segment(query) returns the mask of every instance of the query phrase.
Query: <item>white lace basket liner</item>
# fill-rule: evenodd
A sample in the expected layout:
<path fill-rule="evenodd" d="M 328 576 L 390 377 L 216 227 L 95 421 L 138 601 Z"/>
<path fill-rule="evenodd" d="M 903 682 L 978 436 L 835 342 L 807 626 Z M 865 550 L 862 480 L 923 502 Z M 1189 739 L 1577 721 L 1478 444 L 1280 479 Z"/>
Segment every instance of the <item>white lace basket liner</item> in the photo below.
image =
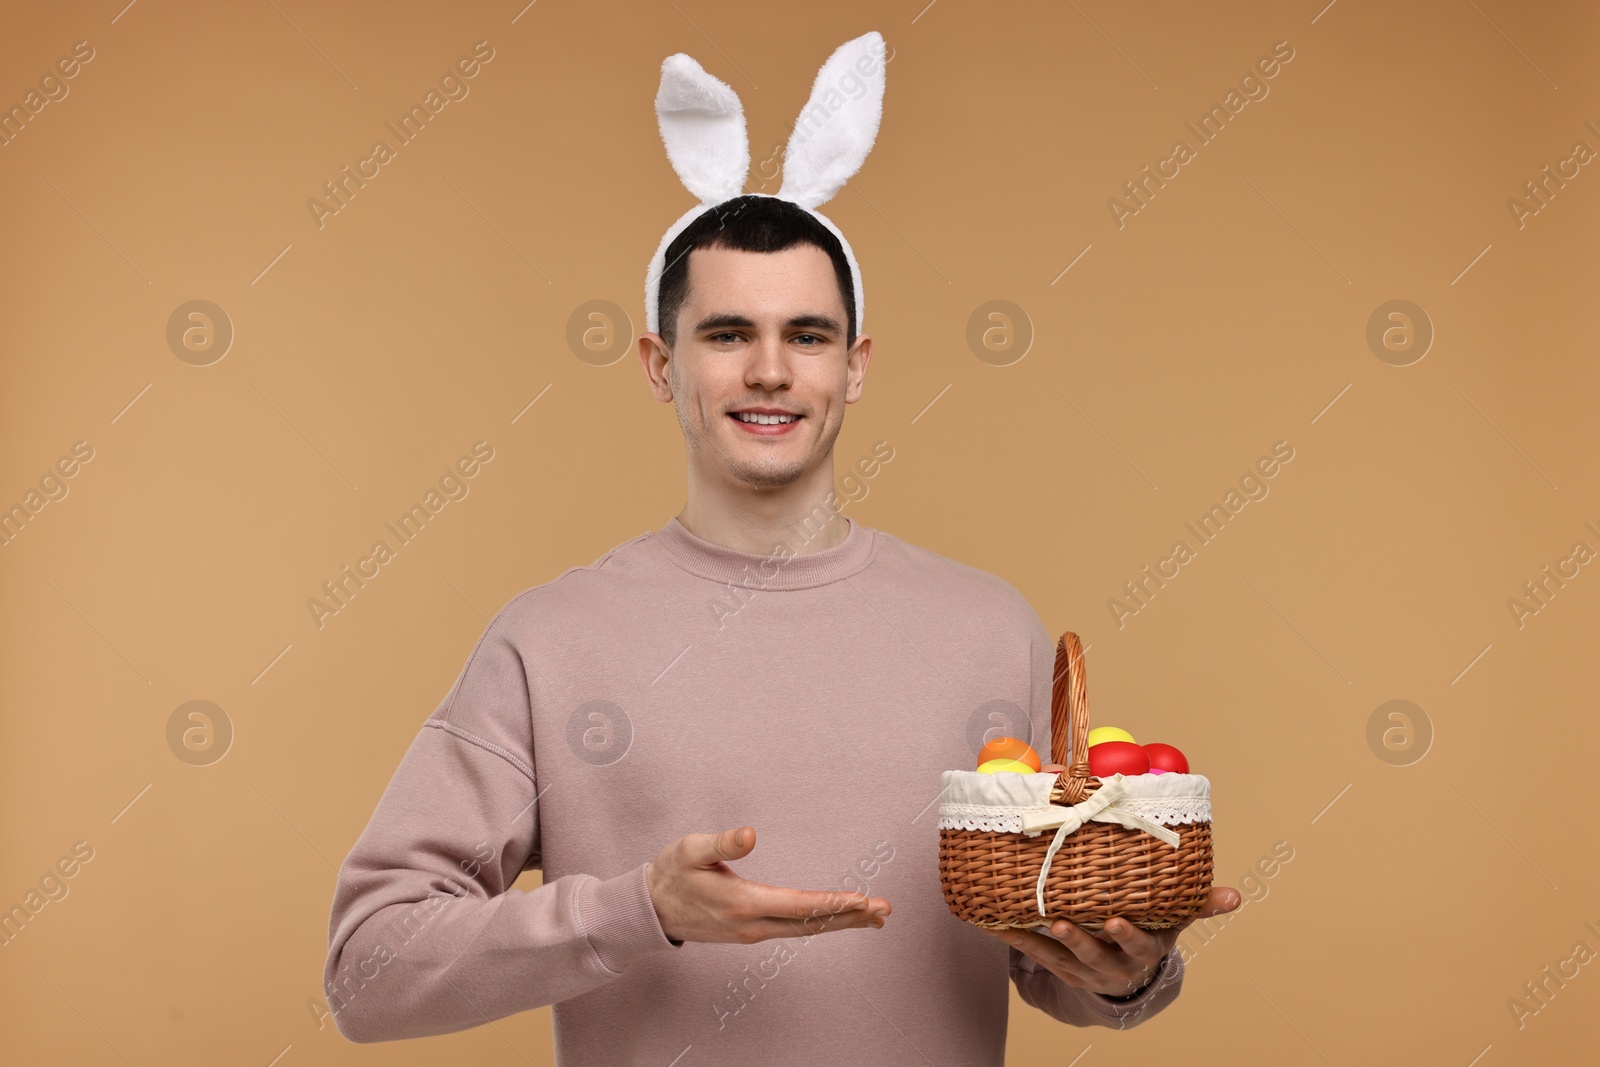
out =
<path fill-rule="evenodd" d="M 1044 893 L 1051 862 L 1067 836 L 1088 821 L 1112 823 L 1148 833 L 1176 850 L 1180 835 L 1166 827 L 1211 821 L 1210 782 L 1204 775 L 1175 773 L 1107 776 L 1088 798 L 1075 805 L 1052 804 L 1049 799 L 1059 774 L 944 770 L 938 829 L 1018 833 L 1034 838 L 1049 828 L 1056 831 L 1042 864 L 1034 891 L 1040 916 L 1047 916 Z"/>

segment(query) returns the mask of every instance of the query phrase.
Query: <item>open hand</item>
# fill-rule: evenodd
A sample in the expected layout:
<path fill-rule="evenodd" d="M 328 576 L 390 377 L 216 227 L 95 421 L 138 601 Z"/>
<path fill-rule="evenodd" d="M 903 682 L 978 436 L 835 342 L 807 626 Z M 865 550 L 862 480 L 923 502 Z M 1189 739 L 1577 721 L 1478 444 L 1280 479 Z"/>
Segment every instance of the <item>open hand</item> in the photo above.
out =
<path fill-rule="evenodd" d="M 751 944 L 775 937 L 806 937 L 823 932 L 865 928 L 881 928 L 892 907 L 885 898 L 840 891 L 812 891 L 771 886 L 742 878 L 727 863 L 752 853 L 756 836 L 754 828 L 746 826 L 713 834 L 694 833 L 669 843 L 647 867 L 648 888 L 664 933 L 671 940 Z"/>
<path fill-rule="evenodd" d="M 1177 926 L 1148 932 L 1119 917 L 1108 918 L 1102 931 L 1095 934 L 1068 920 L 1059 919 L 1050 924 L 1049 935 L 1017 928 L 985 929 L 986 934 L 1002 939 L 1071 986 L 1111 996 L 1126 996 L 1142 987 L 1173 947 L 1182 931 L 1195 920 L 1234 911 L 1243 902 L 1239 891 L 1229 887 L 1213 887 L 1200 911 Z"/>

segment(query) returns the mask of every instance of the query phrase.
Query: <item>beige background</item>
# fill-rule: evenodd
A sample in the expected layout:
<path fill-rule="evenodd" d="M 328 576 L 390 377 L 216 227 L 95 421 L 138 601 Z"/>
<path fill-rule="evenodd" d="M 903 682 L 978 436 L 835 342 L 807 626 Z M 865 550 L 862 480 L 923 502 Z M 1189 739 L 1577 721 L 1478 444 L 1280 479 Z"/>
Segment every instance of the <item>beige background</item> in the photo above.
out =
<path fill-rule="evenodd" d="M 585 301 L 613 301 L 642 329 L 642 274 L 662 231 L 692 202 L 667 165 L 651 109 L 662 58 L 686 50 L 744 98 L 756 163 L 785 140 L 819 65 L 839 42 L 876 28 L 891 46 L 884 128 L 863 171 L 825 208 L 864 263 L 876 358 L 836 448 L 839 470 L 886 438 L 896 454 L 848 510 L 862 522 L 1009 579 L 1051 627 L 1085 636 L 1096 719 L 1180 743 L 1215 784 L 1218 881 L 1234 885 L 1281 840 L 1294 853 L 1211 940 L 1189 931 L 1190 974 L 1179 1002 L 1137 1031 L 1071 1030 L 1013 1001 L 1012 1062 L 1567 1064 L 1594 1047 L 1600 964 L 1588 963 L 1518 1025 L 1507 1002 L 1600 935 L 1593 825 L 1600 565 L 1588 564 L 1519 628 L 1506 602 L 1581 542 L 1600 551 L 1593 301 L 1599 176 L 1589 164 L 1520 229 L 1506 202 L 1581 141 L 1600 151 L 1594 6 L 1507 3 L 1134 5 L 823 4 L 785 10 L 701 0 L 626 5 L 201 3 L 8 7 L 0 103 L 15 104 L 81 39 L 95 55 L 0 153 L 4 224 L 0 505 L 18 503 L 78 440 L 95 455 L 0 553 L 0 698 L 5 706 L 0 905 L 18 903 L 79 840 L 95 854 L 0 954 L 0 1010 L 8 1060 L 84 1064 L 551 1062 L 548 1009 L 425 1042 L 354 1047 L 316 1014 L 334 874 L 405 749 L 501 603 L 675 514 L 684 494 L 681 437 L 671 410 L 649 396 L 633 355 L 603 367 L 568 348 L 567 320 Z M 320 631 L 304 604 L 478 439 L 496 449 L 470 489 Z M 469 88 L 320 230 L 305 203 L 482 39 L 496 51 Z M 1257 500 L 1120 629 L 1106 605 L 1279 440 L 1296 451 Z M 1122 229 L 1106 203 L 1282 40 L 1295 58 Z M 188 700 L 214 701 L 236 731 L 224 760 L 193 767 L 168 748 L 167 721 Z M 1421 361 L 1394 367 L 1367 346 L 1368 317 L 1395 298 L 1419 305 L 1437 334 Z M 167 346 L 168 317 L 195 298 L 216 302 L 236 331 L 223 359 L 194 367 Z M 967 345 L 968 321 L 991 299 L 1017 304 L 1034 336 L 1024 358 L 995 367 Z M 1417 704 L 1410 750 L 1369 746 L 1368 720 L 1396 698 Z"/>

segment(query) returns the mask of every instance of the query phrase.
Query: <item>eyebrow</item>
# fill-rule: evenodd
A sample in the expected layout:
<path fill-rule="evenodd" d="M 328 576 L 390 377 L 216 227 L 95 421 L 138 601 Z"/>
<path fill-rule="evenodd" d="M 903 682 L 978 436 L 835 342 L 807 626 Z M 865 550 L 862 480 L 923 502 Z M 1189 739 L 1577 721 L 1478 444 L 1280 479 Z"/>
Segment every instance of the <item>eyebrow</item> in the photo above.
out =
<path fill-rule="evenodd" d="M 791 329 L 808 329 L 830 332 L 836 335 L 842 335 L 844 329 L 834 317 L 824 314 L 809 313 L 792 317 L 785 321 L 784 326 Z M 757 324 L 745 315 L 726 312 L 708 315 L 697 322 L 692 332 L 701 333 L 715 329 L 734 327 L 743 328 L 754 328 Z"/>

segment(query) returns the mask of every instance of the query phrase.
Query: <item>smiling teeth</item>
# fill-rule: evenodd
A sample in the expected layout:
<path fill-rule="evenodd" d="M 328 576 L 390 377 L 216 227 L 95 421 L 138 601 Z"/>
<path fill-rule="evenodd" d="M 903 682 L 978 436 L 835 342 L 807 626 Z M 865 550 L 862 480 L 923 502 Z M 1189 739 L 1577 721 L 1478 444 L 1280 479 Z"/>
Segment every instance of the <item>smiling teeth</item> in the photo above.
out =
<path fill-rule="evenodd" d="M 739 412 L 734 414 L 740 421 L 765 425 L 781 424 L 795 421 L 799 416 L 791 415 L 777 416 L 753 414 Z"/>

